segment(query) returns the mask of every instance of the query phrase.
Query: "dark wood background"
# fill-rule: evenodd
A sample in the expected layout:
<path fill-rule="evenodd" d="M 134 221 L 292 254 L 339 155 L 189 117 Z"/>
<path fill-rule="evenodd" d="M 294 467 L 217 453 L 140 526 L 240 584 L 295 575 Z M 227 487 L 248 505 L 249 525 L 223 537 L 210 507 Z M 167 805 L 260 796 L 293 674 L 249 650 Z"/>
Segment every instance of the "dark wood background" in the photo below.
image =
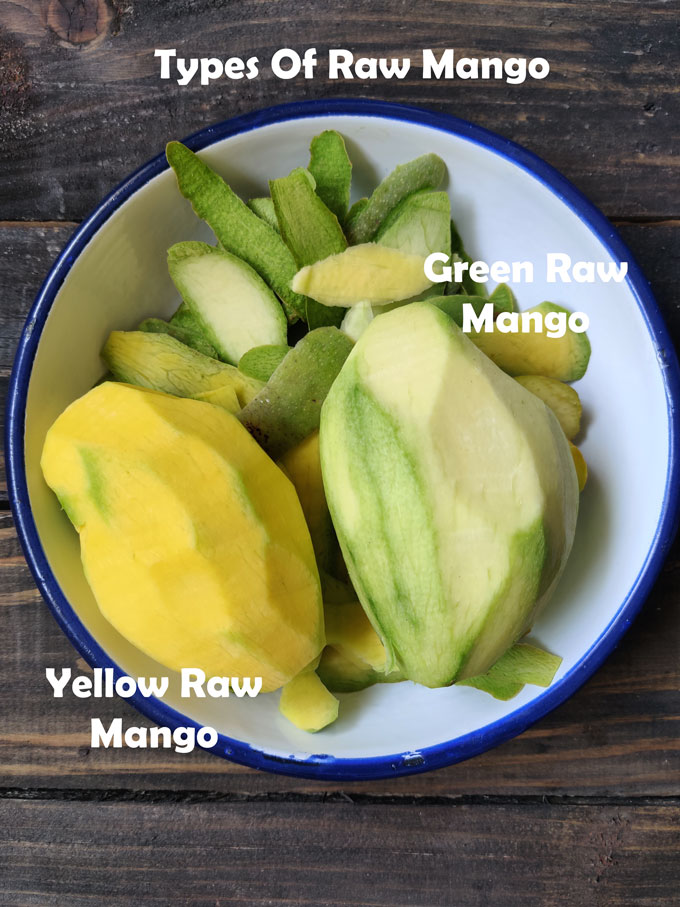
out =
<path fill-rule="evenodd" d="M 59 630 L 35 589 L 16 540 L 3 479 L 0 489 L 0 905 L 360 905 L 500 905 L 632 905 L 680 905 L 680 619 L 677 588 L 680 560 L 676 546 L 641 616 L 605 667 L 569 702 L 519 738 L 467 763 L 425 775 L 373 783 L 323 784 L 258 773 L 207 756 L 88 748 L 90 716 L 140 721 L 126 704 L 52 699 L 43 673 L 46 666 L 86 667 Z M 175 139 L 215 121 L 277 102 L 310 97 L 363 96 L 403 101 L 463 116 L 522 143 L 561 169 L 614 221 L 645 269 L 676 338 L 680 337 L 680 169 L 678 165 L 680 9 L 674 0 L 419 0 L 335 0 L 17 0 L 0 2 L 0 390 L 4 398 L 16 342 L 29 306 L 52 261 L 79 221 L 120 179 Z M 453 47 L 466 55 L 547 56 L 553 71 L 546 81 L 521 84 L 421 82 L 416 69 L 402 82 L 329 82 L 321 68 L 314 80 L 285 82 L 263 75 L 255 81 L 184 87 L 160 81 L 154 47 L 176 47 L 179 56 L 257 56 L 265 60 L 280 46 L 352 49 L 357 54 L 418 57 L 419 49 Z"/>

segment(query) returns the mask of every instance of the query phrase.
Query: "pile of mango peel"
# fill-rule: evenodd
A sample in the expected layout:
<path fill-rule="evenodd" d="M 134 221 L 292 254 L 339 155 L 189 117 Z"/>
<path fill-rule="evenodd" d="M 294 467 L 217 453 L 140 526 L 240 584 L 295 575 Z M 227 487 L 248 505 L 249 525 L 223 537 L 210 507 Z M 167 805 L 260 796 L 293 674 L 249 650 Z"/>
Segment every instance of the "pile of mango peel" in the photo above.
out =
<path fill-rule="evenodd" d="M 107 377 L 61 413 L 45 438 L 42 472 L 80 536 L 83 569 L 103 616 L 132 644 L 169 669 L 200 668 L 210 676 L 261 677 L 263 692 L 281 690 L 279 711 L 299 728 L 314 733 L 337 719 L 340 694 L 378 683 L 410 681 L 433 688 L 461 684 L 509 700 L 527 684 L 550 685 L 562 659 L 523 639 L 555 589 L 572 546 L 586 465 L 572 441 L 580 431 L 581 403 L 571 383 L 584 375 L 591 351 L 585 333 L 462 333 L 462 305 L 492 303 L 496 313 L 518 310 L 515 295 L 504 283 L 491 292 L 470 280 L 434 286 L 424 274 L 424 261 L 433 251 L 470 261 L 451 215 L 444 161 L 430 153 L 395 168 L 368 197 L 349 207 L 352 167 L 341 134 L 328 130 L 312 139 L 309 164 L 269 183 L 270 196 L 243 201 L 200 157 L 176 141 L 166 148 L 180 191 L 215 234 L 216 245 L 183 241 L 168 249 L 168 271 L 183 301 L 169 321 L 149 316 L 135 331 L 112 331 L 103 349 Z M 549 302 L 536 308 L 567 311 Z"/>

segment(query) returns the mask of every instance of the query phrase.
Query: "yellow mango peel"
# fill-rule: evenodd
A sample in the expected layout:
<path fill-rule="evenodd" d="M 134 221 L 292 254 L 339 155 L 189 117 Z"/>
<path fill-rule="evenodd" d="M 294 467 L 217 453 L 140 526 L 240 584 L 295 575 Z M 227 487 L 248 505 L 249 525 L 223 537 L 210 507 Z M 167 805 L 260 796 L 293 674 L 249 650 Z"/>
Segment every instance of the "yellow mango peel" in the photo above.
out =
<path fill-rule="evenodd" d="M 231 413 L 207 403 L 107 381 L 71 404 L 48 431 L 41 461 L 43 474 L 80 534 L 83 568 L 101 611 L 110 623 L 135 646 L 170 669 L 201 668 L 207 675 L 261 677 L 263 692 L 283 686 L 319 655 L 324 645 L 323 613 L 318 573 L 309 532 L 293 485 Z"/>

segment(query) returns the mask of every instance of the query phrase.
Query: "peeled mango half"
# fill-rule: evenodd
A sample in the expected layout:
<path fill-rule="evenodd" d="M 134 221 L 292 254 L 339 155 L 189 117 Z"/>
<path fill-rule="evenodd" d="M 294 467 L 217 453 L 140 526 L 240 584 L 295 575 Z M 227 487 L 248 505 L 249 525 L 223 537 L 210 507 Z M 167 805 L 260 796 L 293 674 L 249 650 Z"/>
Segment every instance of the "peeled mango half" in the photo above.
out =
<path fill-rule="evenodd" d="M 101 611 L 113 626 L 136 647 L 169 668 L 200 667 L 208 675 L 262 677 L 262 691 L 276 690 L 301 672 L 321 651 L 325 642 L 319 578 L 309 532 L 293 485 L 234 416 L 219 407 L 128 385 L 106 381 L 75 401 L 61 414 L 47 434 L 41 463 L 44 475 L 80 535 L 83 568 Z"/>
<path fill-rule="evenodd" d="M 526 631 L 555 588 L 573 543 L 579 500 L 578 484 L 569 444 L 554 414 L 536 397 L 503 372 L 471 342 L 445 313 L 423 301 L 383 314 L 368 326 L 346 361 L 322 408 L 320 435 L 321 462 L 328 503 L 352 583 L 387 652 L 385 671 L 400 670 L 404 677 L 432 688 L 485 673 Z"/>

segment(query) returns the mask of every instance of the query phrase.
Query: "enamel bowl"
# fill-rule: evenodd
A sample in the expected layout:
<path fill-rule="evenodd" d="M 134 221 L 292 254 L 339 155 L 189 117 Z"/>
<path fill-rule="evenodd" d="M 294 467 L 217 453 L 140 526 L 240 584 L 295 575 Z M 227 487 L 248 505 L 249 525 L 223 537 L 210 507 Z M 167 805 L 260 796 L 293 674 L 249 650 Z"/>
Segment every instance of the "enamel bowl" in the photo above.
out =
<path fill-rule="evenodd" d="M 366 779 L 433 769 L 476 755 L 519 733 L 571 695 L 613 650 L 643 603 L 672 538 L 678 499 L 678 426 L 673 404 L 678 400 L 678 368 L 671 343 L 647 283 L 609 222 L 567 181 L 542 160 L 513 143 L 464 121 L 417 109 L 366 101 L 318 101 L 273 108 L 207 128 L 187 140 L 244 197 L 267 194 L 267 181 L 306 163 L 310 138 L 324 129 L 335 128 L 345 136 L 354 167 L 353 200 L 367 194 L 392 167 L 426 152 L 437 152 L 448 164 L 452 210 L 472 256 L 487 262 L 532 260 L 535 265 L 534 282 L 514 286 L 522 309 L 548 299 L 589 315 L 592 356 L 587 375 L 577 386 L 584 404 L 585 430 L 579 441 L 591 472 L 581 504 L 575 547 L 554 598 L 535 625 L 531 637 L 564 660 L 550 689 L 528 686 L 511 702 L 502 703 L 472 688 L 425 689 L 410 683 L 378 686 L 342 697 L 340 720 L 314 737 L 298 731 L 278 714 L 276 693 L 249 699 L 182 699 L 174 677 L 164 699 L 130 699 L 155 724 L 172 727 L 205 724 L 220 732 L 214 753 L 243 764 L 273 771 L 329 779 Z M 39 458 L 46 431 L 65 406 L 88 390 L 104 373 L 99 351 L 111 329 L 132 329 L 144 316 L 169 316 L 179 301 L 166 269 L 166 248 L 177 241 L 212 237 L 181 196 L 161 154 L 113 191 L 74 235 L 49 274 L 24 328 L 11 381 L 7 428 L 7 460 L 12 504 L 18 531 L 37 584 L 63 630 L 90 664 L 133 676 L 166 676 L 169 672 L 127 643 L 100 615 L 82 572 L 77 536 L 40 475 Z M 628 278 L 622 283 L 546 283 L 546 254 L 563 251 L 574 261 L 629 262 Z"/>

